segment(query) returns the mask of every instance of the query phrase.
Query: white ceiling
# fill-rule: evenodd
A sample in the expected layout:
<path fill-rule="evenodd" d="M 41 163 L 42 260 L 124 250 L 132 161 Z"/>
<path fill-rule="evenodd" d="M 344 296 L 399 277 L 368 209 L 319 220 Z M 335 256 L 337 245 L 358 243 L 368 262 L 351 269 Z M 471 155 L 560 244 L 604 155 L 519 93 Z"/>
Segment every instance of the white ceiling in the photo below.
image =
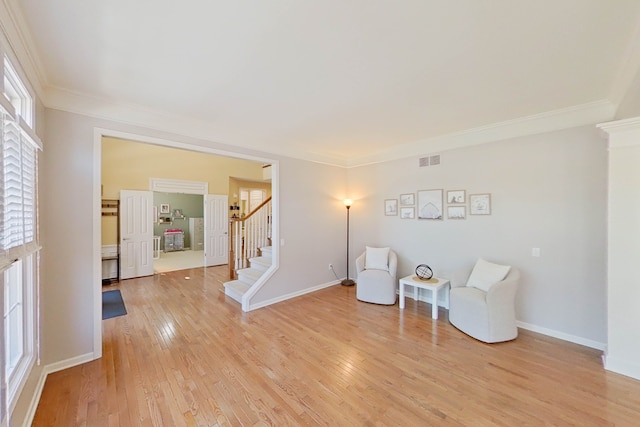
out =
<path fill-rule="evenodd" d="M 39 77 L 44 103 L 50 107 L 114 118 L 204 138 L 218 142 L 341 165 L 354 165 L 387 157 L 446 149 L 451 135 L 467 134 L 473 129 L 527 122 L 533 117 L 588 113 L 609 120 L 638 71 L 636 38 L 640 14 L 639 0 L 397 0 L 232 0 L 102 0 L 9 0 L 25 41 L 35 52 L 32 61 Z"/>

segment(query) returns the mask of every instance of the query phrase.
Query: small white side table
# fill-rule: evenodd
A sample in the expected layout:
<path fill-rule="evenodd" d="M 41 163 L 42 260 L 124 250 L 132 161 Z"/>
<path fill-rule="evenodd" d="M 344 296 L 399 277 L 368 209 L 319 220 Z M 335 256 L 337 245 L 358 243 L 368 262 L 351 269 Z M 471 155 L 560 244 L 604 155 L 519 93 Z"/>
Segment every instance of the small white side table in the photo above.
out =
<path fill-rule="evenodd" d="M 418 301 L 418 295 L 419 289 L 427 289 L 432 291 L 432 319 L 438 319 L 438 291 L 442 288 L 449 284 L 449 280 L 435 277 L 428 280 L 421 280 L 415 274 L 401 278 L 399 281 L 399 308 L 404 310 L 405 304 L 405 285 L 414 286 L 414 299 Z"/>

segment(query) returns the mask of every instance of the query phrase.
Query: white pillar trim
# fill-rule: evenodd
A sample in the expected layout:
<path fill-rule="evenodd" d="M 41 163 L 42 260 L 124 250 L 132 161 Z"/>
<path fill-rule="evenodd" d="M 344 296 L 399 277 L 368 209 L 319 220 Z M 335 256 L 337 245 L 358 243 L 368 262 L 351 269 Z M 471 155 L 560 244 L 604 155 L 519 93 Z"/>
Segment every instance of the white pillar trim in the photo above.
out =
<path fill-rule="evenodd" d="M 609 143 L 609 149 L 636 146 L 640 146 L 640 116 L 632 118 L 598 124 L 597 126 L 607 136 Z"/>

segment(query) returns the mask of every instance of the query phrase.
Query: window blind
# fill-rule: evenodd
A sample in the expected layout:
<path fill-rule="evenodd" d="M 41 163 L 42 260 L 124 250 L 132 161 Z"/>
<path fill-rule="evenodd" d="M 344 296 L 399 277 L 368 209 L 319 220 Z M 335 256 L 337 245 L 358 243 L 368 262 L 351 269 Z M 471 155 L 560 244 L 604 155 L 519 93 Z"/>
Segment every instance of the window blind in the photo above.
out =
<path fill-rule="evenodd" d="M 13 115 L 11 110 L 3 101 L 0 105 L 0 152 L 2 156 L 0 175 L 0 228 L 2 232 L 0 239 L 0 271 L 4 270 L 15 260 L 34 252 L 38 249 L 37 232 L 37 152 L 40 147 L 40 143 L 23 120 Z"/>

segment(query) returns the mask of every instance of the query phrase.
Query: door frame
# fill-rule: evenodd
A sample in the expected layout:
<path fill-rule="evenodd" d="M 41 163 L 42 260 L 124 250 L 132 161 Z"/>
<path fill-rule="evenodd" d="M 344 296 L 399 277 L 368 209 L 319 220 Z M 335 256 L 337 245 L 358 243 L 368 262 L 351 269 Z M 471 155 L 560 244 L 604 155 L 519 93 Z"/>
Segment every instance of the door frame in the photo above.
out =
<path fill-rule="evenodd" d="M 110 137 L 167 147 L 181 149 L 220 156 L 272 164 L 272 234 L 274 242 L 279 242 L 279 161 L 271 158 L 257 156 L 171 140 L 154 137 L 147 135 L 130 133 L 108 128 L 94 127 L 93 132 L 93 214 L 92 240 L 93 254 L 92 268 L 93 272 L 93 349 L 91 357 L 95 359 L 102 357 L 102 304 L 101 229 L 102 139 L 106 137 Z M 279 267 L 279 245 L 273 245 L 271 272 L 275 272 Z M 216 144 L 215 142 L 199 140 L 204 143 Z M 185 135 L 182 139 L 189 139 Z M 154 132 L 148 129 L 149 133 Z M 115 122 L 113 125 L 118 126 Z"/>
<path fill-rule="evenodd" d="M 204 227 L 205 243 L 203 253 L 203 266 L 208 267 L 207 256 L 207 248 L 206 237 L 208 236 L 207 205 L 207 196 L 216 195 L 208 193 L 208 182 L 185 180 L 162 178 L 149 178 L 149 190 L 152 192 L 175 193 L 198 195 L 202 196 L 204 222 Z M 228 205 L 228 195 L 223 195 L 227 200 Z"/>
<path fill-rule="evenodd" d="M 205 207 L 205 197 L 208 193 L 208 182 L 183 180 L 162 178 L 149 178 L 149 190 L 152 192 L 177 193 L 203 196 L 203 212 Z M 206 258 L 203 250 L 203 266 L 206 266 Z M 205 223 L 205 236 L 206 234 L 206 221 Z"/>

